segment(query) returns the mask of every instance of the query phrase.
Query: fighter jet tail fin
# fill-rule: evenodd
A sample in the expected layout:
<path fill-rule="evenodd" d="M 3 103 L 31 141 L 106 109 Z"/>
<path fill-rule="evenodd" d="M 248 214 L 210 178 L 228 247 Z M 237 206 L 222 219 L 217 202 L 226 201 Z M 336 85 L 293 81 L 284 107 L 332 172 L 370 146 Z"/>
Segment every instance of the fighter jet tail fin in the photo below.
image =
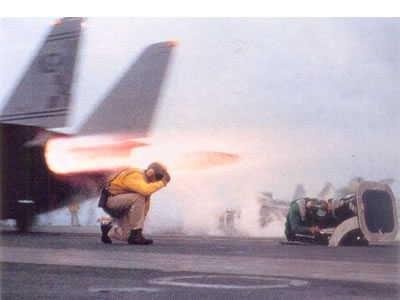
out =
<path fill-rule="evenodd" d="M 78 134 L 85 135 L 111 133 L 132 134 L 139 136 L 145 136 L 150 127 L 162 85 L 170 58 L 171 48 L 176 44 L 170 41 L 153 44 L 146 48 L 137 60 L 122 77 L 80 129 Z"/>
<path fill-rule="evenodd" d="M 70 103 L 70 93 L 81 31 L 81 26 L 82 18 L 65 18 L 55 22 L 37 54 L 26 72 L 22 77 L 14 92 L 9 99 L 0 116 L 0 122 L 14 124 L 49 128 L 56 127 L 63 127 L 65 124 Z"/>
<path fill-rule="evenodd" d="M 305 197 L 306 193 L 303 185 L 301 184 L 297 184 L 296 187 L 293 197 L 293 200 L 295 200 Z"/>
<path fill-rule="evenodd" d="M 318 196 L 318 198 L 324 199 L 333 198 L 334 194 L 334 192 L 332 184 L 329 182 L 327 182 L 323 188 L 319 193 L 317 196 Z"/>

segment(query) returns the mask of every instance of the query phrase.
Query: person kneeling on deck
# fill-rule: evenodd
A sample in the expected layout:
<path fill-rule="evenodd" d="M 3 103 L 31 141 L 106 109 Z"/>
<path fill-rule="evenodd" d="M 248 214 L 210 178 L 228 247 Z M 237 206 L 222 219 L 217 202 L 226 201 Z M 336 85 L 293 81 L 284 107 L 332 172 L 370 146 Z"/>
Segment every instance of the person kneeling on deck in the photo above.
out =
<path fill-rule="evenodd" d="M 308 243 L 317 242 L 318 235 L 322 228 L 332 227 L 331 226 L 336 226 L 337 220 L 333 212 L 333 208 L 332 204 L 325 201 L 311 198 L 302 198 L 292 202 L 287 217 L 285 225 L 285 235 L 288 241 L 304 242 Z"/>
<path fill-rule="evenodd" d="M 153 240 L 144 238 L 142 232 L 144 225 L 144 221 L 150 207 L 150 198 L 151 194 L 166 186 L 170 180 L 170 176 L 165 166 L 157 162 L 150 164 L 146 170 L 134 168 L 126 169 L 120 173 L 103 188 L 101 197 L 98 205 L 116 221 L 116 226 L 109 222 L 101 225 L 102 236 L 101 241 L 107 244 L 113 243 L 111 239 L 126 241 L 130 244 L 136 244 L 143 245 L 152 244 Z"/>

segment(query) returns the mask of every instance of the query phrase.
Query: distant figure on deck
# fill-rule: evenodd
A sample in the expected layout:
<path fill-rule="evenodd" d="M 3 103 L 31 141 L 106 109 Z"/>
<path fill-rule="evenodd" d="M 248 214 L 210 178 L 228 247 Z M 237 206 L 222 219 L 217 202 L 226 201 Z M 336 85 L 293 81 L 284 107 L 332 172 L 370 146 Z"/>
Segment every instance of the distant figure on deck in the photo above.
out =
<path fill-rule="evenodd" d="M 286 219 L 285 228 L 285 235 L 288 241 L 312 242 L 319 233 L 321 229 L 336 226 L 337 222 L 337 218 L 333 213 L 333 205 L 322 200 L 311 198 L 302 198 L 292 202 Z"/>
<path fill-rule="evenodd" d="M 80 208 L 79 203 L 73 203 L 69 205 L 69 209 L 71 216 L 71 225 L 74 226 L 80 226 L 79 218 L 78 213 L 78 212 Z"/>
<path fill-rule="evenodd" d="M 107 244 L 112 243 L 112 239 L 128 242 L 130 244 L 136 244 L 143 245 L 152 244 L 153 240 L 144 238 L 142 234 L 145 219 L 150 207 L 150 198 L 151 194 L 166 186 L 170 180 L 170 176 L 165 166 L 157 162 L 150 164 L 146 170 L 134 168 L 127 169 L 121 172 L 104 187 L 102 193 L 99 203 L 99 207 L 103 207 L 104 211 L 114 218 L 117 224 L 113 226 L 111 222 L 102 222 L 101 228 L 102 234 L 102 242 Z"/>

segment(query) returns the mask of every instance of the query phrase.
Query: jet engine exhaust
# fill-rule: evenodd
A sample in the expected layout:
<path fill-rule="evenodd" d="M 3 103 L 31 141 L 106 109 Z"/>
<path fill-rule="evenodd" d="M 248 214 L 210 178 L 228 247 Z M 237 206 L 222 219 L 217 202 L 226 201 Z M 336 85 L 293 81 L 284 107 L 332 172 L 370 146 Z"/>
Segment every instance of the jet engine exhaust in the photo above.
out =
<path fill-rule="evenodd" d="M 114 170 L 130 167 L 130 157 L 131 151 L 135 148 L 149 146 L 145 142 L 138 141 L 133 138 L 125 136 L 84 136 L 80 137 L 73 137 L 53 138 L 47 142 L 45 150 L 45 157 L 47 165 L 52 172 L 58 174 L 85 173 Z"/>
<path fill-rule="evenodd" d="M 87 173 L 95 173 L 107 171 L 115 171 L 126 168 L 133 167 L 145 168 L 153 161 L 160 161 L 166 164 L 170 173 L 185 171 L 198 171 L 231 165 L 239 161 L 241 156 L 223 151 L 197 150 L 196 148 L 180 150 L 176 147 L 172 147 L 149 139 L 124 136 L 84 136 L 80 137 L 59 137 L 51 139 L 47 142 L 45 150 L 45 156 L 46 162 L 49 168 L 53 173 L 63 175 Z"/>
<path fill-rule="evenodd" d="M 214 168 L 232 164 L 240 160 L 240 156 L 235 154 L 225 153 L 227 152 L 203 151 L 196 151 L 198 152 L 193 152 L 182 155 L 181 159 L 175 167 L 181 170 L 198 170 Z"/>

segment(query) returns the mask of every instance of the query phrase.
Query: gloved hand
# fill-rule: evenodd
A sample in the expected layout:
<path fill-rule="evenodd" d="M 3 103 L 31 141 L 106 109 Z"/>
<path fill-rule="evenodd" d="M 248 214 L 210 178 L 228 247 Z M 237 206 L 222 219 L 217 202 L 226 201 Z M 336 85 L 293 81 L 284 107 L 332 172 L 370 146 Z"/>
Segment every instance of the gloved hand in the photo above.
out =
<path fill-rule="evenodd" d="M 166 170 L 163 175 L 162 181 L 163 181 L 166 186 L 167 182 L 168 184 L 170 180 L 171 179 L 169 174 Z"/>
<path fill-rule="evenodd" d="M 320 228 L 316 227 L 310 227 L 310 231 L 312 234 L 319 233 L 320 232 Z"/>

